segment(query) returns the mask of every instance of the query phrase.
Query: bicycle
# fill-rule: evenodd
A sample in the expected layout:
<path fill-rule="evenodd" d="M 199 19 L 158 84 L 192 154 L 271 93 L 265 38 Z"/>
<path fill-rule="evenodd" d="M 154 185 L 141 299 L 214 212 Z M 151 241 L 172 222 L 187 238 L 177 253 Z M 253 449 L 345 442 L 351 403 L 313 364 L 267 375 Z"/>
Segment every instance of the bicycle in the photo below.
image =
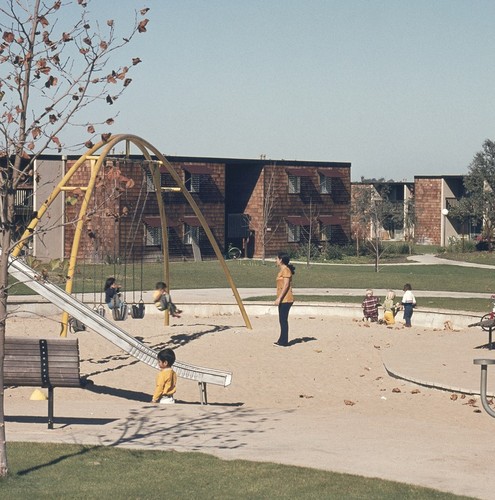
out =
<path fill-rule="evenodd" d="M 495 320 L 495 294 L 494 294 L 490 297 L 493 303 L 492 311 L 486 314 L 481 317 L 480 322 L 481 323 L 486 320 Z M 485 331 L 489 331 L 494 327 L 483 326 L 483 324 L 480 324 L 481 328 Z"/>
<path fill-rule="evenodd" d="M 238 248 L 234 246 L 231 244 L 230 243 L 226 254 L 227 259 L 232 259 L 234 260 L 240 258 L 242 254 L 242 251 Z"/>

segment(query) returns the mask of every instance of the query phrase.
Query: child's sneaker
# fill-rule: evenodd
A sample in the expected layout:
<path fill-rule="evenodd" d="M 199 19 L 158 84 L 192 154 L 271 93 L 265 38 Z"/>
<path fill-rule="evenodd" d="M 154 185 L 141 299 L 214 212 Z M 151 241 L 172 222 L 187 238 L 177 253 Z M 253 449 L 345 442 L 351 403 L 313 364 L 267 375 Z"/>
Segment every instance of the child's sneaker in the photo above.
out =
<path fill-rule="evenodd" d="M 171 396 L 163 396 L 160 401 L 160 404 L 175 404 L 175 401 L 173 397 Z"/>

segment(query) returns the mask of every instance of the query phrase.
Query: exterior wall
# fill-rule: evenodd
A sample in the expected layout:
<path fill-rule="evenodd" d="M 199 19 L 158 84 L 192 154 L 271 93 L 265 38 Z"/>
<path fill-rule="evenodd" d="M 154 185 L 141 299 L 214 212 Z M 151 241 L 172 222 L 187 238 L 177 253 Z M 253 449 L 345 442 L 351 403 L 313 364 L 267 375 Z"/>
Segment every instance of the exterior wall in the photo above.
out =
<path fill-rule="evenodd" d="M 200 175 L 200 184 L 199 191 L 190 193 L 204 217 L 221 250 L 225 247 L 225 213 L 224 209 L 225 191 L 225 165 L 221 163 L 188 162 L 173 162 L 172 165 L 180 176 L 183 182 L 185 182 L 187 166 L 204 167 L 209 172 Z M 168 214 L 172 224 L 169 228 L 169 248 L 170 258 L 191 258 L 194 254 L 191 245 L 184 244 L 185 221 L 183 217 L 191 217 L 195 216 L 193 209 L 181 193 L 164 194 L 165 209 Z M 203 257 L 214 257 L 214 251 L 205 233 L 201 227 L 199 241 L 199 248 Z M 159 211 L 154 197 L 147 205 L 146 214 L 157 215 Z M 176 184 L 171 178 L 171 184 Z"/>
<path fill-rule="evenodd" d="M 113 262 L 116 258 L 124 255 L 125 249 L 120 237 L 121 233 L 125 233 L 129 223 L 125 214 L 128 209 L 122 199 L 122 188 L 119 182 L 108 178 L 112 167 L 108 165 L 101 168 L 94 192 L 89 202 L 84 229 L 81 234 L 78 255 L 78 259 L 83 259 L 88 262 Z M 77 223 L 80 218 L 79 214 L 85 191 L 81 188 L 74 191 L 67 191 L 65 195 L 65 228 L 64 251 L 65 258 L 69 258 L 74 240 Z M 90 162 L 85 162 L 74 174 L 71 179 L 70 186 L 84 188 L 88 185 L 91 173 Z M 67 161 L 66 171 L 76 162 Z M 133 178 L 134 174 L 131 170 L 128 174 L 129 178 Z"/>
<path fill-rule="evenodd" d="M 266 256 L 272 256 L 281 250 L 294 250 L 309 239 L 309 225 L 301 226 L 301 240 L 297 242 L 289 242 L 287 220 L 291 217 L 301 217 L 312 221 L 311 226 L 312 232 L 311 241 L 316 245 L 349 243 L 350 239 L 350 169 L 327 166 L 306 164 L 302 167 L 296 163 L 292 165 L 286 161 L 283 165 L 277 164 L 268 164 L 264 166 L 263 187 L 263 197 L 261 201 L 267 197 L 274 197 L 273 215 L 268 222 Z M 332 225 L 332 236 L 331 241 L 323 243 L 320 239 L 318 218 L 323 216 L 333 216 L 341 220 L 337 223 Z M 337 176 L 332 178 L 332 192 L 328 194 L 321 194 L 319 188 L 319 171 L 331 168 L 332 174 Z M 305 170 L 305 175 L 300 177 L 301 186 L 300 193 L 289 193 L 289 172 L 291 167 Z M 256 256 L 260 256 L 261 250 L 258 244 L 256 250 Z M 260 201 L 258 197 L 258 213 Z"/>
<path fill-rule="evenodd" d="M 62 192 L 51 204 L 44 215 L 39 222 L 33 236 L 32 247 L 32 253 L 39 260 L 64 259 L 64 196 Z M 60 160 L 36 160 L 34 168 L 34 177 L 33 204 L 34 210 L 38 210 L 51 194 L 54 188 L 61 180 L 65 173 L 64 168 L 64 161 Z"/>
<path fill-rule="evenodd" d="M 443 182 L 442 178 L 415 178 L 415 238 L 417 243 L 422 244 L 427 244 L 438 245 L 442 244 L 442 236 L 443 224 L 442 220 L 443 196 L 442 186 Z"/>

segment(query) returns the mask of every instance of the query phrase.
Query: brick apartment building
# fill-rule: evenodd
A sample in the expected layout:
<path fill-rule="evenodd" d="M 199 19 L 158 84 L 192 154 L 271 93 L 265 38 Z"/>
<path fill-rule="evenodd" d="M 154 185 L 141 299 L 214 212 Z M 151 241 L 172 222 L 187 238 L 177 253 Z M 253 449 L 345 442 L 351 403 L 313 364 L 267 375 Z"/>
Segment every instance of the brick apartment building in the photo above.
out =
<path fill-rule="evenodd" d="M 264 252 L 267 257 L 275 255 L 280 249 L 292 250 L 310 239 L 316 245 L 346 243 L 350 241 L 350 163 L 179 157 L 166 157 L 201 211 L 221 249 L 227 250 L 230 245 L 240 247 L 246 257 L 260 257 Z M 161 227 L 155 190 L 146 163 L 141 156 L 107 158 L 88 208 L 86 228 L 82 235 L 79 250 L 80 257 L 94 261 L 110 261 L 118 256 L 120 260 L 155 259 L 161 255 Z M 197 216 L 164 166 L 160 168 L 162 195 L 166 208 L 170 259 L 210 258 L 214 253 Z M 39 258 L 67 258 L 70 253 L 83 192 L 66 192 L 51 207 L 32 244 L 32 253 Z M 48 196 L 77 158 L 44 157 L 36 162 L 35 187 L 33 191 L 32 207 L 38 208 Z M 79 168 L 71 180 L 71 186 L 86 187 L 92 166 L 88 162 Z"/>
<path fill-rule="evenodd" d="M 225 251 L 232 245 L 242 249 L 244 256 L 258 258 L 263 255 L 263 238 L 265 242 L 265 256 L 272 257 L 280 250 L 293 250 L 311 239 L 315 245 L 346 244 L 354 238 L 351 229 L 351 194 L 363 183 L 350 183 L 350 163 L 273 160 L 183 157 L 171 156 L 168 160 L 201 210 L 220 248 Z M 132 179 L 132 186 L 125 187 L 125 182 L 100 179 L 90 204 L 85 231 L 81 237 L 80 257 L 94 261 L 111 261 L 117 256 L 122 260 L 159 258 L 161 254 L 161 228 L 155 191 L 143 157 L 130 155 L 127 159 L 122 157 L 107 158 L 106 176 L 112 168 L 120 171 L 123 179 Z M 413 196 L 415 216 L 414 239 L 420 244 L 444 245 L 454 236 L 475 237 L 479 229 L 467 221 L 461 225 L 448 215 L 448 211 L 464 193 L 463 175 L 445 176 L 415 176 L 414 182 L 386 182 L 389 198 L 404 203 Z M 170 174 L 161 167 L 161 183 L 167 216 L 169 251 L 171 259 L 211 258 L 214 254 L 199 221 Z M 82 192 L 74 194 L 68 192 L 56 199 L 42 220 L 30 246 L 30 253 L 41 259 L 66 258 L 70 255 Z M 17 193 L 16 210 L 16 226 L 22 228 L 29 222 L 34 212 L 50 195 L 54 188 L 76 159 L 45 156 L 36 161 L 34 186 L 24 185 Z M 70 184 L 85 186 L 89 177 L 89 163 L 80 167 Z M 404 227 L 382 230 L 383 239 L 400 241 L 405 239 Z"/>

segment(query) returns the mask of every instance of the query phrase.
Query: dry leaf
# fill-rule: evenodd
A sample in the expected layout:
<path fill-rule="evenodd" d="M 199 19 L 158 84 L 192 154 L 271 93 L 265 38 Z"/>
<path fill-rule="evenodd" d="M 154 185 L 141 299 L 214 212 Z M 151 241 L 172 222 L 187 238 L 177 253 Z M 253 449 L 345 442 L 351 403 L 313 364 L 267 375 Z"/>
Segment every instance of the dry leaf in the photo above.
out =
<path fill-rule="evenodd" d="M 392 391 L 394 393 L 401 393 L 401 390 L 400 389 L 396 387 L 397 388 L 393 388 Z"/>
<path fill-rule="evenodd" d="M 137 29 L 139 33 L 142 33 L 147 31 L 146 28 L 146 26 L 149 21 L 148 19 L 143 19 L 138 25 Z"/>
<path fill-rule="evenodd" d="M 458 399 L 458 395 L 456 394 L 452 394 L 450 397 L 451 400 L 454 401 Z"/>
<path fill-rule="evenodd" d="M 355 402 L 354 402 L 350 400 L 344 400 L 345 405 L 351 406 L 355 405 Z"/>
<path fill-rule="evenodd" d="M 420 392 L 420 390 L 418 389 L 413 389 L 411 392 L 411 394 L 419 394 Z"/>

